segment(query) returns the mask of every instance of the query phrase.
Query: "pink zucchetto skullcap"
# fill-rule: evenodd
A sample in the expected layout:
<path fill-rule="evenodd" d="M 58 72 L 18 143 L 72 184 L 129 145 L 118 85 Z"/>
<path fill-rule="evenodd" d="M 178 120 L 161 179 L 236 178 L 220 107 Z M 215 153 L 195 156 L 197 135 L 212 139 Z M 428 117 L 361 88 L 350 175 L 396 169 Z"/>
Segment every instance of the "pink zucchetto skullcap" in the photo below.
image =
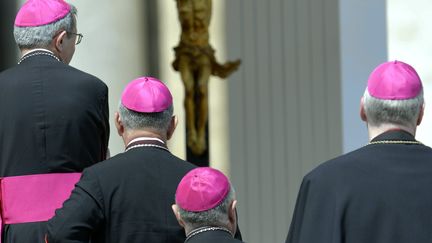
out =
<path fill-rule="evenodd" d="M 404 62 L 396 61 L 381 63 L 369 76 L 367 89 L 370 95 L 378 99 L 391 100 L 401 100 L 414 98 L 421 92 L 422 88 L 421 80 L 414 68 Z"/>
<path fill-rule="evenodd" d="M 121 99 L 122 104 L 128 109 L 133 111 L 146 113 L 161 112 L 165 110 L 172 105 L 172 96 L 169 90 L 164 83 L 157 79 L 150 77 L 141 77 L 134 80 L 127 85 L 122 94 Z"/>
<path fill-rule="evenodd" d="M 21 8 L 18 13 L 15 19 L 15 26 L 20 27 L 33 27 L 45 25 L 55 22 L 63 18 L 70 12 L 71 8 L 69 4 L 62 0 L 28 0 Z"/>
<path fill-rule="evenodd" d="M 201 167 L 192 170 L 185 175 L 178 185 L 175 198 L 178 206 L 184 210 L 191 212 L 200 212 L 212 209 L 219 205 L 226 197 L 230 190 L 230 184 L 228 178 L 221 172 L 215 169 L 208 167 Z"/>

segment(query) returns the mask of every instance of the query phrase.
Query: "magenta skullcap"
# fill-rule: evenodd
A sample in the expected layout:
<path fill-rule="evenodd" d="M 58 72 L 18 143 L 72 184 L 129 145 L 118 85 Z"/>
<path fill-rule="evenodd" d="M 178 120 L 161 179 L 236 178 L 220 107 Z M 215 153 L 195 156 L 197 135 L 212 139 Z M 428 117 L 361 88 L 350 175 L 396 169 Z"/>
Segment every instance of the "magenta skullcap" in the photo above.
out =
<path fill-rule="evenodd" d="M 421 80 L 414 68 L 404 62 L 396 61 L 381 63 L 369 76 L 367 89 L 370 95 L 378 99 L 391 100 L 401 100 L 414 98 L 421 92 L 422 88 Z"/>
<path fill-rule="evenodd" d="M 130 110 L 147 113 L 160 112 L 164 111 L 172 105 L 172 96 L 169 90 L 164 83 L 159 80 L 155 78 L 149 77 L 141 77 L 134 80 L 127 85 L 122 94 L 121 101 L 123 105 Z"/>
<path fill-rule="evenodd" d="M 15 26 L 20 27 L 33 27 L 45 25 L 55 22 L 63 18 L 70 12 L 71 8 L 69 4 L 62 0 L 28 0 L 21 8 L 18 13 L 15 19 Z"/>
<path fill-rule="evenodd" d="M 228 178 L 221 172 L 215 169 L 208 167 L 201 167 L 194 169 L 187 173 L 180 182 L 177 188 L 176 195 L 176 204 L 181 208 L 187 211 L 194 212 L 200 212 L 212 209 L 219 205 L 226 197 L 230 190 L 230 184 Z"/>

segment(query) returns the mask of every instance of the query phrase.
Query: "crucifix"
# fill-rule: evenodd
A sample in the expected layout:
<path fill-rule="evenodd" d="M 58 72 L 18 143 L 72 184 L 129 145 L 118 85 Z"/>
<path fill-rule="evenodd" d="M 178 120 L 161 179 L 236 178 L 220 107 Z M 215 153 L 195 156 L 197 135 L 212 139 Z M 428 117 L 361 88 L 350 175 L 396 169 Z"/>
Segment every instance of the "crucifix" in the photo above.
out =
<path fill-rule="evenodd" d="M 179 45 L 174 48 L 175 54 L 175 59 L 173 63 L 173 68 L 180 73 L 181 78 L 185 88 L 185 97 L 184 104 L 186 115 L 186 134 L 187 160 L 199 166 L 209 166 L 209 146 L 208 123 L 208 84 L 210 76 L 217 76 L 223 78 L 227 77 L 238 68 L 240 64 L 240 60 L 229 62 L 222 64 L 218 63 L 214 55 L 215 51 L 211 46 L 209 42 L 209 30 L 212 8 L 212 0 L 175 0 L 177 3 L 178 14 L 181 26 L 181 33 Z"/>

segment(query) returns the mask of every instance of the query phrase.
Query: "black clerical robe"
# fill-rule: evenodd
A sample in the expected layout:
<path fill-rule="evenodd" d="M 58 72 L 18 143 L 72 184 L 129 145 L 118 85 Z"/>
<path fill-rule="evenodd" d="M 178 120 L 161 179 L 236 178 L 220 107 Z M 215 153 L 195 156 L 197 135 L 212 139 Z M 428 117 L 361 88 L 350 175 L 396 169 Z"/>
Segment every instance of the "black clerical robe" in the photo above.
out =
<path fill-rule="evenodd" d="M 63 208 L 56 211 L 56 215 L 48 223 L 48 243 L 87 242 L 91 239 L 92 243 L 102 242 L 107 243 L 114 243 L 125 242 L 132 243 L 136 242 L 163 243 L 161 242 L 179 243 L 185 240 L 184 230 L 179 225 L 171 209 L 174 199 L 176 188 L 182 177 L 195 166 L 174 156 L 168 151 L 159 147 L 144 146 L 132 148 L 126 152 L 117 155 L 101 163 L 95 165 L 84 170 L 82 177 L 76 186 L 69 200 L 64 203 Z"/>
<path fill-rule="evenodd" d="M 432 148 L 416 143 L 413 136 L 403 131 L 389 131 L 374 138 L 371 144 L 322 164 L 304 177 L 299 194 L 286 243 L 384 243 L 431 242 L 432 238 Z"/>
<path fill-rule="evenodd" d="M 140 243 L 144 242 L 151 243 L 182 243 L 186 238 L 183 229 L 178 223 L 172 211 L 171 207 L 174 202 L 177 185 L 185 174 L 196 166 L 180 159 L 173 155 L 162 145 L 154 141 L 150 143 L 157 146 L 142 146 L 136 145 L 128 146 L 129 150 L 110 159 L 86 169 L 71 195 L 70 199 L 65 202 L 62 208 L 56 211 L 56 215 L 48 223 L 47 239 L 49 243 L 86 242 L 99 243 L 97 242 L 112 243 L 126 242 L 131 243 Z M 238 229 L 235 237 L 241 239 L 241 233 Z"/>
<path fill-rule="evenodd" d="M 57 60 L 46 51 L 36 51 L 18 65 L 0 73 L 0 177 L 51 173 L 58 172 L 80 172 L 85 168 L 105 159 L 107 152 L 109 133 L 108 110 L 108 88 L 102 81 L 93 76 L 78 70 Z M 40 242 L 46 230 L 43 222 L 7 225 L 3 234 L 3 242 L 25 243 L 32 242 Z"/>
<path fill-rule="evenodd" d="M 109 134 L 108 99 L 108 88 L 102 81 L 97 78 L 56 60 L 50 56 L 41 54 L 32 56 L 23 60 L 21 64 L 0 73 L 0 177 L 58 172 L 80 172 L 87 167 L 105 159 L 107 151 Z"/>

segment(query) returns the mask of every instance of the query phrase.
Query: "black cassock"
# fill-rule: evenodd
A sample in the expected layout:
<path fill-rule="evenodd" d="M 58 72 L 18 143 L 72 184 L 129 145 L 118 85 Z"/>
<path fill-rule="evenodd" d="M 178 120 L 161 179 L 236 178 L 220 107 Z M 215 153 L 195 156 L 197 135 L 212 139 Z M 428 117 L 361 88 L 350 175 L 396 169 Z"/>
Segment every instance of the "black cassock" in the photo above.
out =
<path fill-rule="evenodd" d="M 0 73 L 0 177 L 10 176 L 47 173 L 52 172 L 78 172 L 95 163 L 105 159 L 108 143 L 109 134 L 108 109 L 108 88 L 104 83 L 95 77 L 60 62 L 48 55 L 40 54 L 24 59 L 21 64 Z"/>
<path fill-rule="evenodd" d="M 130 243 L 139 242 L 183 242 L 185 237 L 183 229 L 179 225 L 171 209 L 174 199 L 175 191 L 179 182 L 184 175 L 195 166 L 174 156 L 168 151 L 159 147 L 142 146 L 134 148 L 96 165 L 86 169 L 71 196 L 65 203 L 62 209 L 56 210 L 56 216 L 48 222 L 48 243 L 59 242 L 87 242 L 91 239 L 91 243 L 100 242 L 126 242 Z"/>
<path fill-rule="evenodd" d="M 347 154 L 322 164 L 304 177 L 299 194 L 286 243 L 383 243 L 432 242 L 432 151 L 429 147 L 416 143 L 414 137 L 408 133 L 399 130 L 386 132 L 373 139 L 373 143 Z"/>
<path fill-rule="evenodd" d="M 30 54 L 22 63 L 0 74 L 0 177 L 39 174 L 58 172 L 80 172 L 87 167 L 105 159 L 107 150 L 109 134 L 108 109 L 108 88 L 102 81 L 97 78 L 58 61 L 44 51 L 39 51 Z M 45 231 L 45 223 L 24 223 L 26 224 L 6 225 L 3 236 L 4 242 L 38 242 L 43 239 Z"/>
<path fill-rule="evenodd" d="M 159 147 L 144 146 L 132 148 L 126 152 L 115 156 L 108 160 L 86 169 L 72 193 L 71 197 L 64 203 L 63 208 L 56 211 L 56 215 L 48 223 L 48 243 L 85 242 L 90 242 L 118 243 L 122 242 L 135 243 L 183 243 L 186 237 L 183 229 L 178 223 L 172 211 L 171 206 L 174 202 L 177 185 L 185 174 L 196 166 L 178 158 L 165 149 L 159 148 L 165 146 L 161 143 Z M 241 238 L 240 231 L 236 237 Z"/>

